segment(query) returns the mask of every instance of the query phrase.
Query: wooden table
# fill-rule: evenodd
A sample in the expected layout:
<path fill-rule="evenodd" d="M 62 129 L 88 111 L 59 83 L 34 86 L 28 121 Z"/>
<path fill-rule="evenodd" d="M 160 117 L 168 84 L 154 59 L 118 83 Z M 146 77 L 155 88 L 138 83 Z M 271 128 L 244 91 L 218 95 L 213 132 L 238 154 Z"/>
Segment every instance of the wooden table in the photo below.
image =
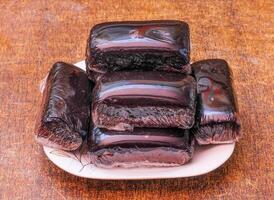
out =
<path fill-rule="evenodd" d="M 214 1 L 199 0 L 195 2 L 191 0 L 186 1 L 140 0 L 79 1 L 73 0 L 34 0 L 8 1 L 2 0 L 0 4 L 0 138 L 0 199 L 139 199 L 168 199 L 172 200 L 185 199 L 273 199 L 273 156 L 274 104 L 273 97 L 274 75 L 273 71 L 274 59 L 274 12 L 273 1 L 251 1 L 247 0 L 235 1 L 218 0 Z M 139 181 L 111 181 L 89 180 L 72 176 L 59 169 L 45 157 L 41 146 L 34 141 L 34 125 L 41 98 L 38 88 L 39 83 L 54 62 L 62 60 L 73 63 L 84 59 L 86 41 L 90 28 L 95 24 L 100 22 L 118 20 L 148 20 L 150 19 L 175 19 L 187 21 L 190 25 L 191 31 L 192 51 L 191 56 L 193 61 L 206 58 L 225 58 L 231 66 L 234 74 L 234 82 L 238 100 L 242 124 L 243 138 L 236 146 L 235 152 L 229 161 L 218 169 L 204 176 L 182 179 Z"/>

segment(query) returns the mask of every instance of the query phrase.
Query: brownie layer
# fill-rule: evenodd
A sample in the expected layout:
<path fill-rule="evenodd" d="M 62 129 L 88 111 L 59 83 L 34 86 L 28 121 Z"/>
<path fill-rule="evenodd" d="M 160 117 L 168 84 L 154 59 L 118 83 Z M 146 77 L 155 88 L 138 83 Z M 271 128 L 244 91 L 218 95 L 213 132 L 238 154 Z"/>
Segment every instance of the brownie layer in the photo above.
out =
<path fill-rule="evenodd" d="M 240 133 L 240 127 L 239 120 L 237 116 L 237 109 L 236 100 L 234 96 L 232 85 L 232 75 L 226 61 L 219 59 L 211 59 L 207 60 L 203 60 L 192 64 L 193 72 L 197 82 L 197 117 L 195 127 L 193 128 L 194 134 L 199 144 L 224 143 L 230 143 L 238 140 Z"/>
<path fill-rule="evenodd" d="M 114 130 L 133 130 L 134 127 L 144 127 L 167 128 L 171 127 L 188 128 L 192 127 L 194 123 L 196 87 L 195 80 L 190 76 L 176 73 L 154 72 L 111 72 L 103 75 L 98 78 L 94 90 L 92 112 L 93 123 L 98 127 Z"/>
<path fill-rule="evenodd" d="M 182 165 L 189 161 L 192 158 L 194 149 L 194 140 L 188 130 L 176 129 L 159 129 L 139 128 L 135 129 L 133 133 L 127 132 L 110 131 L 105 129 L 94 128 L 89 140 L 91 161 L 97 166 L 106 168 L 117 167 L 142 167 L 147 166 L 151 167 L 156 166 L 177 166 Z"/>
<path fill-rule="evenodd" d="M 131 22 L 112 22 L 99 24 L 93 27 L 88 40 L 86 52 L 87 71 L 89 75 L 92 71 L 104 73 L 108 71 L 135 70 L 136 71 L 174 71 L 184 73 L 190 73 L 189 59 L 190 49 L 189 28 L 187 23 L 181 21 L 169 20 L 163 20 L 161 21 Z"/>
<path fill-rule="evenodd" d="M 37 141 L 46 146 L 52 147 L 65 150 L 76 150 L 82 143 L 82 138 L 87 135 L 90 116 L 91 92 L 91 83 L 90 83 L 86 73 L 82 70 L 70 64 L 62 62 L 57 62 L 52 67 L 47 78 L 44 93 L 43 91 L 42 109 L 36 125 L 36 137 Z"/>

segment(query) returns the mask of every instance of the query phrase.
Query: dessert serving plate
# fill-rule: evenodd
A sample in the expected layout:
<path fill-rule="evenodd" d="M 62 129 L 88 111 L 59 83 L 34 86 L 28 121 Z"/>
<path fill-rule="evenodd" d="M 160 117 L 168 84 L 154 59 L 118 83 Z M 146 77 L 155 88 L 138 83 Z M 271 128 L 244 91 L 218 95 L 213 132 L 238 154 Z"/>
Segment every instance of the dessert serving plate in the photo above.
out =
<path fill-rule="evenodd" d="M 232 154 L 235 147 L 235 143 L 230 144 L 211 145 L 201 146 L 196 146 L 193 158 L 190 162 L 184 165 L 176 167 L 162 167 L 140 168 L 113 168 L 109 169 L 99 168 L 91 164 L 90 163 L 88 154 L 83 151 L 82 153 L 78 152 L 74 152 L 72 153 L 54 149 L 44 146 L 44 151 L 48 158 L 56 165 L 60 168 L 69 173 L 81 177 L 95 179 L 121 180 L 125 180 L 150 179 L 157 179 L 176 178 L 196 176 L 200 175 L 205 174 L 219 167 L 227 161 Z M 75 64 L 78 67 L 85 70 L 85 61 L 82 61 Z M 46 79 L 44 79 L 40 86 L 40 90 L 43 91 L 44 84 Z"/>

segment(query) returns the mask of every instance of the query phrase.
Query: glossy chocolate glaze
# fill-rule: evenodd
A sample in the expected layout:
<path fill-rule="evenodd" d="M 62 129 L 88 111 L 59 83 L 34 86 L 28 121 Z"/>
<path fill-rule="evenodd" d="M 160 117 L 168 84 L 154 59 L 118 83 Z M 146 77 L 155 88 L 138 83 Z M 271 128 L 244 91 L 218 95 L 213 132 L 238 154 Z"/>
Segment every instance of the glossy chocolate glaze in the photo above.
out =
<path fill-rule="evenodd" d="M 194 91 L 195 83 L 194 79 L 190 76 L 180 74 L 176 73 L 154 72 L 111 72 L 104 75 L 97 79 L 97 83 L 95 87 L 94 98 L 94 103 L 105 101 L 116 104 L 123 102 L 123 99 L 126 99 L 125 104 L 128 100 L 132 100 L 132 104 L 157 105 L 157 103 L 162 103 L 162 101 L 167 105 L 172 105 L 183 106 L 187 107 L 194 108 L 194 101 L 190 101 L 195 95 Z M 148 102 L 143 101 L 142 102 L 143 98 L 151 100 Z"/>
<path fill-rule="evenodd" d="M 232 75 L 229 68 L 228 64 L 225 60 L 217 59 L 211 59 L 207 60 L 203 60 L 192 64 L 193 73 L 197 81 L 197 123 L 196 128 L 192 129 L 197 133 L 195 135 L 199 143 L 205 143 L 205 137 L 212 138 L 208 139 L 208 143 L 222 143 L 229 142 L 237 140 L 239 133 L 240 128 L 239 121 L 237 115 L 238 110 L 237 109 L 236 100 L 234 96 L 232 85 Z M 228 134 L 232 137 L 230 138 L 221 135 Z M 234 134 L 231 133 L 231 130 L 236 133 Z"/>
<path fill-rule="evenodd" d="M 126 70 L 146 70 L 144 71 L 157 70 L 177 71 L 185 73 L 190 71 L 189 66 L 184 66 L 189 63 L 190 44 L 189 33 L 189 28 L 186 22 L 172 20 L 161 20 L 163 21 L 125 22 L 113 22 L 98 24 L 92 28 L 88 41 L 86 54 L 87 58 L 87 72 L 92 71 L 100 72 Z"/>
<path fill-rule="evenodd" d="M 139 147 L 159 147 L 163 146 L 176 148 L 180 148 L 185 145 L 189 143 L 189 130 L 179 129 L 174 128 L 172 129 L 168 129 L 146 128 L 136 128 L 133 132 L 121 131 L 113 131 L 105 129 L 102 129 L 95 127 L 92 132 L 91 137 L 92 143 L 92 150 L 95 150 L 117 146 L 124 147 L 132 148 Z"/>
<path fill-rule="evenodd" d="M 86 137 L 89 125 L 91 96 L 91 84 L 84 71 L 70 64 L 62 62 L 57 62 L 52 67 L 47 78 L 45 89 L 43 93 L 42 108 L 40 115 L 40 117 L 37 122 L 37 126 L 36 137 L 37 141 L 44 145 L 60 149 L 69 150 L 76 150 L 82 143 L 82 137 Z"/>
<path fill-rule="evenodd" d="M 194 124 L 195 101 L 196 94 L 195 87 L 196 87 L 195 80 L 190 76 L 177 73 L 155 72 L 110 72 L 103 75 L 98 78 L 94 89 L 93 100 L 93 121 L 97 127 L 119 130 L 131 130 L 135 127 L 159 127 L 163 128 L 174 127 L 189 128 Z"/>
<path fill-rule="evenodd" d="M 89 140 L 90 152 L 92 163 L 101 167 L 130 167 L 153 166 L 175 166 L 184 164 L 191 159 L 194 149 L 194 141 L 188 130 L 178 129 L 155 129 L 139 128 L 135 129 L 133 133 L 112 131 L 95 127 L 90 135 L 91 136 Z"/>

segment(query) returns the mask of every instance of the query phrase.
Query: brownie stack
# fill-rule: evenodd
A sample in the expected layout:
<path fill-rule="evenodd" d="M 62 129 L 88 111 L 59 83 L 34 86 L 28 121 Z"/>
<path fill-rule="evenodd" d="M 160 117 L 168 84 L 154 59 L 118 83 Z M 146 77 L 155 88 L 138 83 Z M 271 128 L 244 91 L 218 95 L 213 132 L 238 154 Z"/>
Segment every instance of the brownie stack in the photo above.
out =
<path fill-rule="evenodd" d="M 37 140 L 44 145 L 66 150 L 74 150 L 80 147 L 87 135 L 90 155 L 93 164 L 102 167 L 178 166 L 187 162 L 193 157 L 195 138 L 199 145 L 229 143 L 237 141 L 240 134 L 240 126 L 237 115 L 238 111 L 232 88 L 232 76 L 227 62 L 220 59 L 212 59 L 199 61 L 190 65 L 190 41 L 188 24 L 181 21 L 162 21 L 134 22 L 114 22 L 98 24 L 91 29 L 86 51 L 86 73 L 70 64 L 59 62 L 54 65 L 48 76 L 44 93 L 41 113 L 36 134 Z"/>
<path fill-rule="evenodd" d="M 194 141 L 189 129 L 194 125 L 195 116 L 196 83 L 194 78 L 188 75 L 191 71 L 189 63 L 190 44 L 189 39 L 189 27 L 185 22 L 175 21 L 152 21 L 148 22 L 123 22 L 105 23 L 94 26 L 91 31 L 88 41 L 86 56 L 87 75 L 96 82 L 93 90 L 92 115 L 93 126 L 90 139 L 91 152 L 93 163 L 99 166 L 107 167 L 164 166 L 172 166 L 181 165 L 189 161 L 193 154 Z"/>

